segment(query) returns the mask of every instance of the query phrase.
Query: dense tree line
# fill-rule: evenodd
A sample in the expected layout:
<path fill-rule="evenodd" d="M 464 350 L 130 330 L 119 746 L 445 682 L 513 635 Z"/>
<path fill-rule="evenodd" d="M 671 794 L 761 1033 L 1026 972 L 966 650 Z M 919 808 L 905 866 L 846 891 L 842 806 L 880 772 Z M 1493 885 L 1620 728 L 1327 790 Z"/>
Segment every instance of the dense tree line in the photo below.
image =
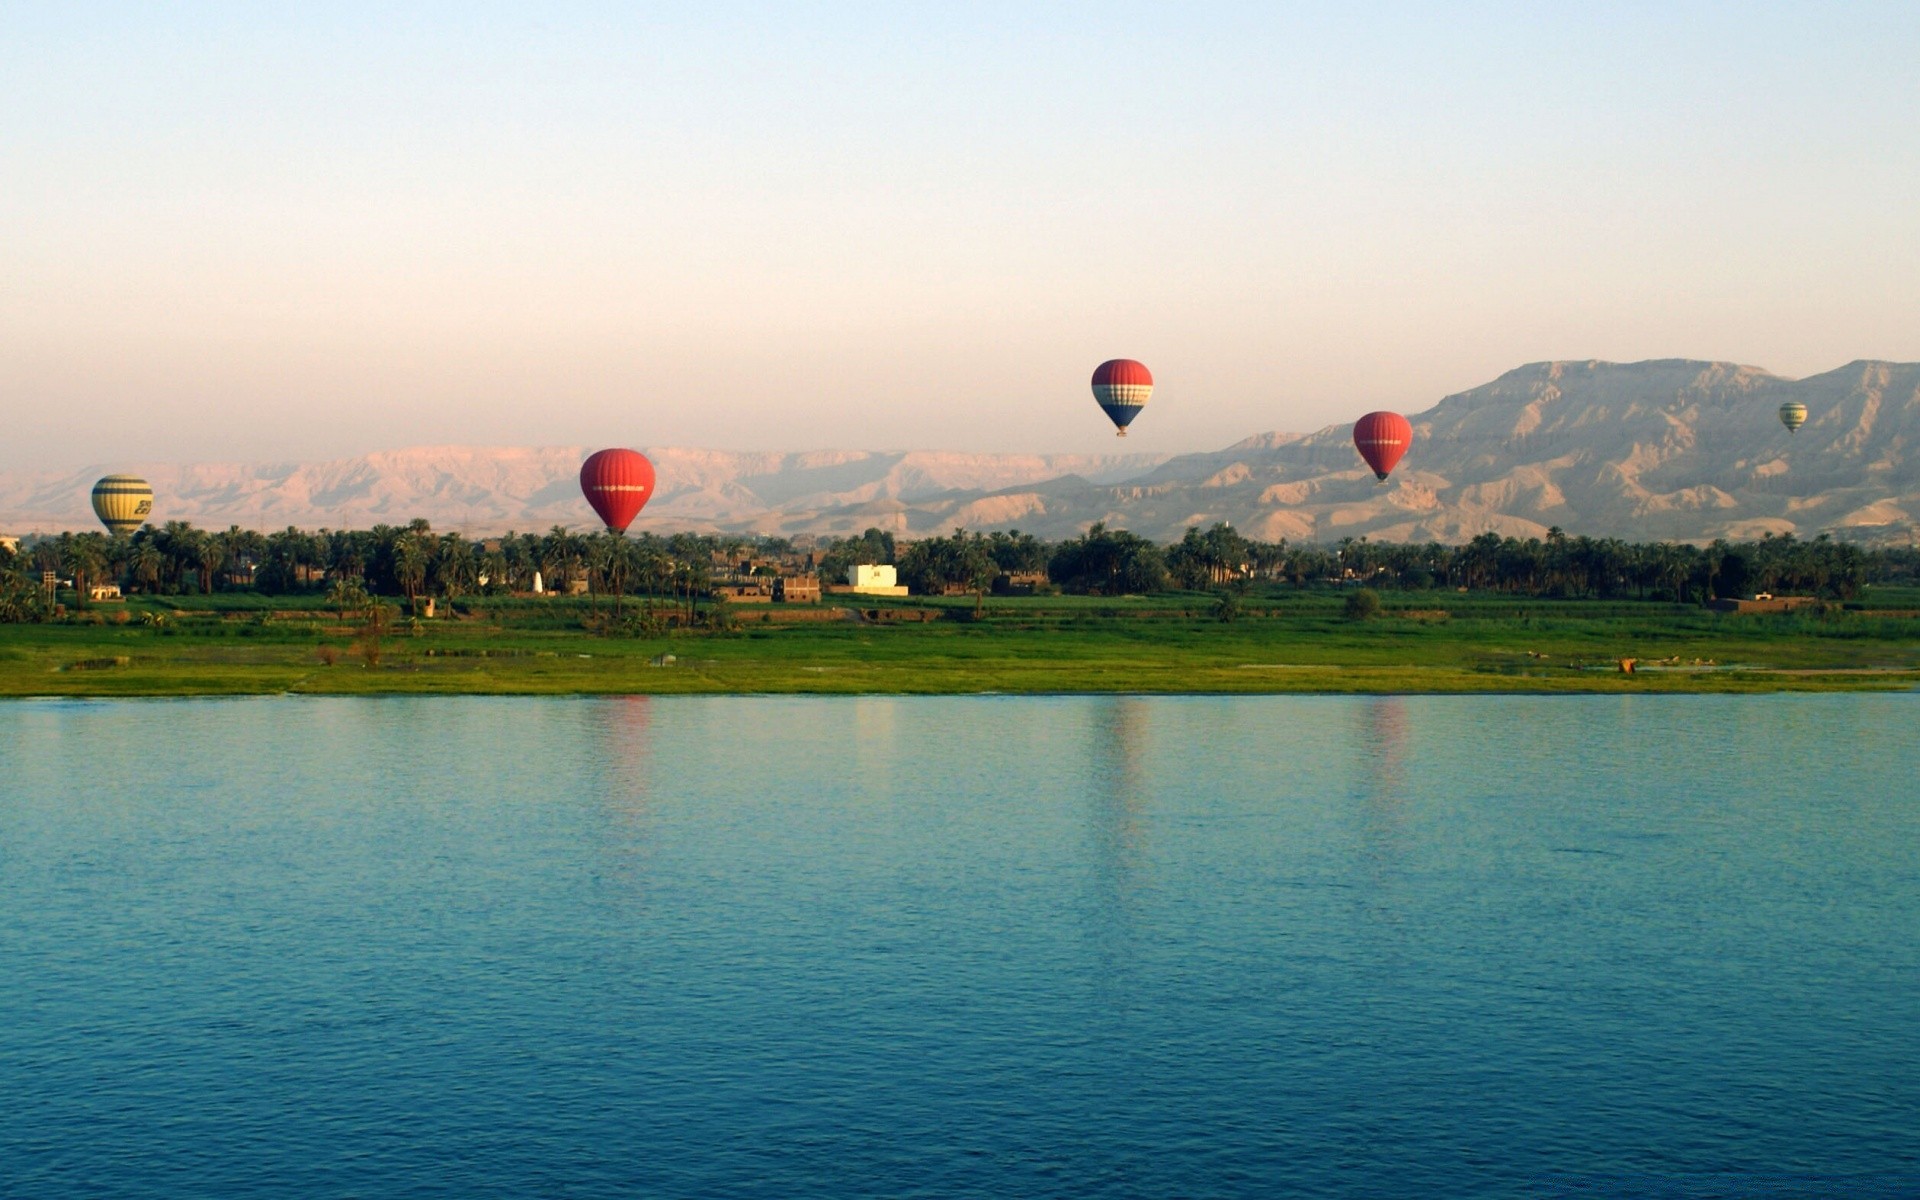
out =
<path fill-rule="evenodd" d="M 1569 538 L 1555 528 L 1543 539 L 1514 539 L 1485 533 L 1458 547 L 1438 544 L 1391 545 L 1347 540 L 1334 547 L 1283 551 L 1279 570 L 1296 581 L 1332 575 L 1362 579 L 1376 585 L 1412 588 L 1450 587 L 1546 596 L 1656 598 L 1686 603 L 1769 591 L 1851 600 L 1867 582 L 1920 579 L 1920 553 L 1912 550 L 1867 550 L 1822 536 L 1806 542 L 1787 535 L 1738 544 L 1632 543 L 1617 539 Z"/>
<path fill-rule="evenodd" d="M 1045 572 L 1050 548 L 1038 539 L 1017 530 L 974 535 L 957 528 L 950 537 L 931 537 L 910 544 L 898 559 L 900 581 L 915 592 L 936 594 L 945 591 L 985 593 L 997 576 Z"/>
<path fill-rule="evenodd" d="M 915 593 L 985 592 L 998 575 L 1038 575 L 1066 592 L 1111 595 L 1181 589 L 1234 591 L 1261 580 L 1303 586 L 1354 582 L 1376 588 L 1487 590 L 1546 597 L 1633 597 L 1688 602 L 1767 591 L 1851 600 L 1870 581 L 1920 582 L 1920 549 L 1865 549 L 1828 538 L 1769 537 L 1748 543 L 1641 543 L 1567 536 L 1556 528 L 1537 540 L 1483 534 L 1461 545 L 1376 543 L 1347 538 L 1334 545 L 1253 541 L 1224 524 L 1191 529 L 1169 548 L 1099 523 L 1079 537 L 1052 544 L 1018 531 L 965 532 L 904 543 L 877 527 L 851 537 L 819 541 L 684 534 L 617 536 L 564 529 L 480 539 L 433 531 L 426 521 L 361 530 L 206 531 L 175 520 L 117 540 L 94 532 L 37 539 L 16 552 L 0 548 L 0 621 L 32 620 L 46 613 L 42 571 L 68 579 L 81 597 L 97 582 L 157 594 L 251 591 L 276 594 L 352 589 L 408 601 L 531 591 L 536 573 L 548 591 L 582 588 L 592 597 L 670 597 L 692 616 L 696 600 L 710 590 L 715 575 L 759 560 L 759 571 L 812 569 L 833 583 L 855 563 L 893 563 Z"/>
<path fill-rule="evenodd" d="M 840 580 L 845 578 L 849 567 L 860 564 L 896 564 L 896 542 L 893 534 L 876 528 L 869 528 L 859 536 L 830 541 L 818 558 L 818 569 L 822 580 Z"/>
<path fill-rule="evenodd" d="M 37 581 L 44 570 L 71 580 L 75 592 L 83 597 L 92 583 L 115 582 L 128 589 L 166 595 L 245 591 L 279 594 L 333 592 L 347 584 L 367 595 L 404 598 L 410 605 L 424 597 L 495 595 L 532 590 L 536 574 L 546 590 L 565 591 L 579 581 L 591 596 L 642 594 L 677 597 L 688 603 L 707 592 L 718 560 L 744 553 L 754 543 L 733 537 L 578 534 L 557 526 L 545 534 L 527 533 L 484 539 L 437 533 L 424 520 L 355 531 L 287 529 L 266 534 L 235 528 L 223 532 L 201 531 L 182 521 L 147 527 L 122 540 L 87 531 L 40 539 L 19 552 L 0 555 L 0 613 L 28 612 L 41 594 Z"/>
<path fill-rule="evenodd" d="M 1108 530 L 1103 523 L 1095 523 L 1084 536 L 1061 543 L 1049 559 L 1048 571 L 1052 582 L 1069 591 L 1103 595 L 1142 593 L 1164 590 L 1169 584 L 1165 555 L 1154 543 L 1123 530 Z"/>

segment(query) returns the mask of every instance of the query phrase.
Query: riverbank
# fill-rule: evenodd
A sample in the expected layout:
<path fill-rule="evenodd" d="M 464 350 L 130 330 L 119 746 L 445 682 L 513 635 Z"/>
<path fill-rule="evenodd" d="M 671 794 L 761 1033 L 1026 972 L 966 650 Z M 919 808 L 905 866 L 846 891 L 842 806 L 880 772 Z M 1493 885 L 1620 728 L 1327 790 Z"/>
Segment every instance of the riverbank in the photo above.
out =
<path fill-rule="evenodd" d="M 1654 602 L 1549 601 L 1447 594 L 1389 594 L 1379 617 L 1349 620 L 1340 594 L 1305 592 L 1246 598 L 1224 614 L 1213 597 L 1189 593 L 1111 601 L 1047 597 L 986 603 L 937 599 L 869 610 L 738 609 L 722 632 L 677 629 L 644 637 L 589 632 L 596 611 L 584 601 L 499 599 L 460 604 L 451 616 L 393 623 L 380 633 L 302 597 L 194 597 L 97 607 L 74 622 L 0 627 L 0 696 L 166 696 L 283 693 L 347 694 L 1032 693 L 1482 693 L 1745 692 L 1903 689 L 1920 686 L 1920 625 L 1913 596 L 1889 592 L 1866 605 L 1814 615 L 1737 616 Z"/>

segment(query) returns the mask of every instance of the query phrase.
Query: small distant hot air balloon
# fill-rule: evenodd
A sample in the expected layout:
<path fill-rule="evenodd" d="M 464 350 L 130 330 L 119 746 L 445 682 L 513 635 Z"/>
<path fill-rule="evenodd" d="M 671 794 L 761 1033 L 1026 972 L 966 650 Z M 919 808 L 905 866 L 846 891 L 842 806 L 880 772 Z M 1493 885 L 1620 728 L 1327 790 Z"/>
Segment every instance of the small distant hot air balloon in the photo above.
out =
<path fill-rule="evenodd" d="M 1808 416 L 1808 409 L 1804 404 L 1796 402 L 1785 402 L 1779 408 L 1778 413 L 1781 423 L 1787 428 L 1790 433 L 1796 432 L 1806 421 Z"/>
<path fill-rule="evenodd" d="M 1126 427 L 1139 413 L 1150 397 L 1153 386 L 1152 376 L 1144 364 L 1130 359 L 1115 359 L 1102 363 L 1092 375 L 1092 389 L 1096 400 L 1117 428 L 1117 436 L 1126 436 Z"/>
<path fill-rule="evenodd" d="M 1399 414 L 1384 410 L 1365 414 L 1354 424 L 1353 435 L 1354 444 L 1380 482 L 1384 481 L 1412 443 L 1412 428 L 1407 419 Z"/>
<path fill-rule="evenodd" d="M 654 490 L 655 476 L 653 465 L 642 455 L 630 449 L 607 449 L 596 452 L 585 461 L 580 471 L 580 483 L 583 494 L 611 533 L 622 534 L 649 500 Z"/>
<path fill-rule="evenodd" d="M 115 474 L 104 477 L 94 484 L 91 494 L 92 507 L 98 518 L 115 537 L 128 536 L 146 523 L 152 511 L 153 491 L 146 481 L 135 476 Z"/>

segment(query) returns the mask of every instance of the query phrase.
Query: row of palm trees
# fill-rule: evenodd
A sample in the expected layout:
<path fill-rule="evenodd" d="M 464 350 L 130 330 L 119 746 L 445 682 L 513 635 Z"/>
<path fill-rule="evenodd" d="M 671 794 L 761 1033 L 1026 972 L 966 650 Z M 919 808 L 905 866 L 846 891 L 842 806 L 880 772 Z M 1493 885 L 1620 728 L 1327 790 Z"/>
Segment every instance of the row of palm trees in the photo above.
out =
<path fill-rule="evenodd" d="M 266 539 L 260 534 L 235 527 L 223 533 L 198 530 L 182 521 L 146 527 L 129 538 L 115 539 L 96 532 L 68 533 L 39 541 L 10 564 L 16 571 L 51 572 L 71 578 L 82 596 L 93 583 L 117 582 L 155 591 L 201 591 L 248 586 Z"/>
<path fill-rule="evenodd" d="M 1054 583 L 1068 590 L 1097 593 L 1148 592 L 1171 586 L 1192 590 L 1220 589 L 1268 579 L 1301 585 L 1352 581 L 1406 589 L 1461 588 L 1538 596 L 1661 598 L 1686 603 L 1766 591 L 1850 599 L 1872 580 L 1920 581 L 1920 549 L 1867 550 L 1823 536 L 1810 540 L 1770 536 L 1748 543 L 1714 542 L 1708 545 L 1570 537 L 1556 527 L 1543 538 L 1520 539 L 1487 533 L 1461 545 L 1374 543 L 1350 537 L 1333 546 L 1251 540 L 1221 522 L 1207 529 L 1189 528 L 1181 540 L 1164 550 L 1134 535 L 1096 525 L 1081 537 L 1043 548 L 1039 555 Z M 993 544 L 988 537 L 957 532 L 951 537 L 912 543 L 901 555 L 903 577 L 927 591 L 936 583 L 973 587 L 991 565 Z"/>
<path fill-rule="evenodd" d="M 517 534 L 482 540 L 434 532 L 426 521 L 361 530 L 284 530 L 266 534 L 234 527 L 223 532 L 202 530 L 177 520 L 117 539 L 89 531 L 42 539 L 4 564 L 16 576 L 47 571 L 69 578 L 83 597 L 90 584 L 109 581 L 148 592 L 168 594 L 252 590 L 275 594 L 325 590 L 336 581 L 355 580 L 373 594 L 404 596 L 410 604 L 427 595 L 458 596 L 532 590 L 537 573 L 544 589 L 567 590 L 578 580 L 593 594 L 643 591 L 692 597 L 705 592 L 718 559 L 737 558 L 753 543 L 735 537 L 581 534 L 556 526 L 545 534 Z"/>
<path fill-rule="evenodd" d="M 1347 538 L 1333 546 L 1249 540 L 1224 523 L 1188 530 L 1180 542 L 1164 549 L 1134 535 L 1097 526 L 1079 538 L 1052 544 L 1015 531 L 931 538 L 900 546 L 880 529 L 814 547 L 812 558 L 828 576 L 844 561 L 896 561 L 914 590 L 979 589 L 997 571 L 1046 571 L 1067 590 L 1100 592 L 1219 588 L 1261 579 L 1299 583 L 1360 580 L 1377 586 L 1469 588 L 1531 595 L 1663 597 L 1683 602 L 1763 591 L 1851 598 L 1869 580 L 1920 579 L 1920 550 L 1867 550 L 1826 538 L 1769 537 L 1746 543 L 1686 544 L 1569 537 L 1557 529 L 1529 540 L 1483 534 L 1462 545 L 1377 543 Z M 372 594 L 419 598 L 532 591 L 536 573 L 546 589 L 616 597 L 636 593 L 675 597 L 689 609 L 709 589 L 716 571 L 749 555 L 798 561 L 793 543 L 779 538 L 582 534 L 562 528 L 481 540 L 434 531 L 426 521 L 361 530 L 208 531 L 174 520 L 117 540 L 98 533 L 71 533 L 39 540 L 21 554 L 0 553 L 0 580 L 16 593 L 47 570 L 71 579 L 82 598 L 92 583 L 111 582 L 153 593 L 253 590 L 273 594 L 323 590 L 340 581 L 353 580 Z"/>
<path fill-rule="evenodd" d="M 1341 577 L 1373 578 L 1407 587 L 1447 586 L 1533 595 L 1658 597 L 1684 602 L 1764 592 L 1788 592 L 1851 600 L 1868 581 L 1920 578 L 1920 553 L 1910 549 L 1867 550 L 1823 536 L 1807 541 L 1784 535 L 1741 544 L 1717 540 L 1706 546 L 1665 542 L 1633 543 L 1614 538 L 1569 537 L 1555 528 L 1544 538 L 1520 539 L 1485 533 L 1461 545 L 1389 545 L 1347 540 L 1333 549 Z M 1291 573 L 1301 573 L 1302 555 L 1290 556 Z M 1328 563 L 1312 563 L 1311 570 L 1324 570 Z"/>

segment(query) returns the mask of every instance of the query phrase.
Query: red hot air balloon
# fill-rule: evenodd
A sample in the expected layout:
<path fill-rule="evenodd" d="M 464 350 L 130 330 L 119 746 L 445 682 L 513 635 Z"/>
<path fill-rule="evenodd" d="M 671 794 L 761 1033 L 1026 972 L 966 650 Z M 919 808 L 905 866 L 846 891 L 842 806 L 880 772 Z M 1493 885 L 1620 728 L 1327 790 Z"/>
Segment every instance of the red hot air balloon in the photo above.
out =
<path fill-rule="evenodd" d="M 1103 362 L 1092 375 L 1092 388 L 1097 402 L 1117 428 L 1117 436 L 1126 436 L 1126 427 L 1139 413 L 1150 397 L 1153 386 L 1152 376 L 1144 364 L 1129 359 L 1117 359 Z"/>
<path fill-rule="evenodd" d="M 1356 448 L 1380 481 L 1384 482 L 1410 445 L 1413 431 L 1407 419 L 1394 412 L 1376 411 L 1361 417 L 1354 425 L 1353 438 Z"/>
<path fill-rule="evenodd" d="M 654 490 L 655 476 L 653 465 L 642 455 L 630 449 L 605 449 L 592 454 L 581 467 L 580 483 L 583 494 L 611 533 L 622 534 L 649 500 Z"/>

